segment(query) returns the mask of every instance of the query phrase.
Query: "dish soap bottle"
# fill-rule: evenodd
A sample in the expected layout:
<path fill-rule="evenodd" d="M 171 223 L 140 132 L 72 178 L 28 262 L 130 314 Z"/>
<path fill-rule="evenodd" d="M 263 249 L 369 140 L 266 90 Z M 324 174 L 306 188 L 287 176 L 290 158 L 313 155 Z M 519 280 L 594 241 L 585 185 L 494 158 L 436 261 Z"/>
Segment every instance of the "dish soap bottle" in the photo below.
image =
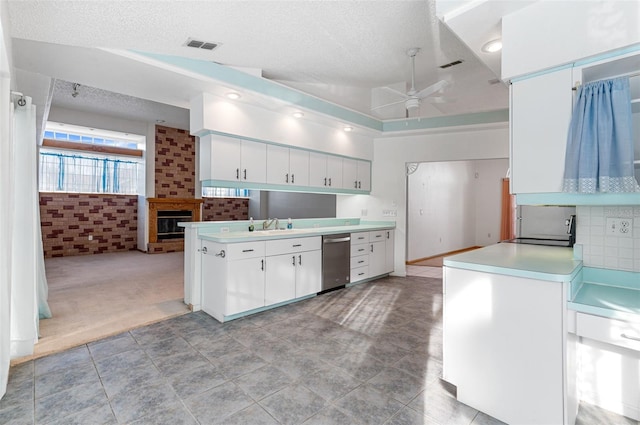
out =
<path fill-rule="evenodd" d="M 288 218 L 287 227 L 287 229 L 292 229 L 293 225 L 292 224 L 292 219 L 290 218 Z"/>
<path fill-rule="evenodd" d="M 254 226 L 253 217 L 251 217 L 250 220 L 250 222 L 248 230 L 251 232 L 253 232 L 255 228 Z"/>

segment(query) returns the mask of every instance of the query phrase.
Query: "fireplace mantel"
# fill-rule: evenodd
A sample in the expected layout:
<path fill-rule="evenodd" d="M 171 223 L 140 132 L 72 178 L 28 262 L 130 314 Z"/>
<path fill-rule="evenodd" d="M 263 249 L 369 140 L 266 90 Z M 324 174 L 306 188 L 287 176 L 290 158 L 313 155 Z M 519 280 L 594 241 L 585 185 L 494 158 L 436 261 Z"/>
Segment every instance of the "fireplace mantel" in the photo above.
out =
<path fill-rule="evenodd" d="M 147 198 L 148 214 L 149 243 L 147 251 L 150 252 L 159 251 L 156 249 L 152 249 L 152 246 L 165 243 L 171 243 L 175 244 L 176 242 L 183 243 L 183 241 L 169 240 L 158 240 L 157 227 L 158 211 L 192 211 L 192 221 L 201 221 L 201 209 L 202 199 L 186 198 Z"/>

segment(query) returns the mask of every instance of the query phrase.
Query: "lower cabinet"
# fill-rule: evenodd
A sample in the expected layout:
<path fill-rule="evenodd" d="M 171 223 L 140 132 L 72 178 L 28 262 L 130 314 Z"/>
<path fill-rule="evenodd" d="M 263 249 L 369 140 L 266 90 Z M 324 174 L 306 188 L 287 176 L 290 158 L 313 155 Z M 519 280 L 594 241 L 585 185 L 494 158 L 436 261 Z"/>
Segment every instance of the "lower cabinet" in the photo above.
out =
<path fill-rule="evenodd" d="M 384 230 L 382 231 L 361 232 L 351 233 L 351 271 L 350 282 L 356 282 L 390 273 L 394 270 L 394 230 Z"/>
<path fill-rule="evenodd" d="M 567 325 L 567 290 L 570 282 L 548 281 L 448 267 L 444 268 L 443 379 L 457 386 L 457 400 L 507 423 L 518 424 L 574 424 L 577 408 L 577 399 L 575 393 L 575 364 L 568 360 L 576 351 L 568 340 Z"/>
<path fill-rule="evenodd" d="M 250 258 L 252 259 L 233 260 L 228 262 L 227 299 L 227 303 L 225 311 L 225 315 L 232 315 L 262 307 L 265 305 L 265 283 L 264 258 Z"/>
<path fill-rule="evenodd" d="M 321 250 L 316 250 L 307 252 L 283 254 L 279 255 L 266 257 L 265 305 L 270 305 L 317 293 L 321 291 L 321 265 L 322 259 Z"/>

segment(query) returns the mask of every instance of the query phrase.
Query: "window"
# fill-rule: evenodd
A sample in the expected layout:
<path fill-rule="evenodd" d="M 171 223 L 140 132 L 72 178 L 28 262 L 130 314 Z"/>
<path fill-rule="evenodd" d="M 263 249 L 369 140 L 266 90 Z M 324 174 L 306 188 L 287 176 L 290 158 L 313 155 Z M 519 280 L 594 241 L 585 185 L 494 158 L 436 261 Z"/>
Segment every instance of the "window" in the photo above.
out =
<path fill-rule="evenodd" d="M 143 151 L 139 148 L 144 146 L 144 137 L 54 123 L 48 123 L 44 135 L 44 141 L 39 153 L 40 164 L 39 173 L 39 191 L 56 192 L 105 193 L 122 194 L 139 194 L 139 179 L 144 179 L 144 168 Z"/>
<path fill-rule="evenodd" d="M 202 187 L 202 197 L 226 197 L 245 198 L 249 198 L 249 190 L 245 189 L 219 188 L 217 187 Z"/>

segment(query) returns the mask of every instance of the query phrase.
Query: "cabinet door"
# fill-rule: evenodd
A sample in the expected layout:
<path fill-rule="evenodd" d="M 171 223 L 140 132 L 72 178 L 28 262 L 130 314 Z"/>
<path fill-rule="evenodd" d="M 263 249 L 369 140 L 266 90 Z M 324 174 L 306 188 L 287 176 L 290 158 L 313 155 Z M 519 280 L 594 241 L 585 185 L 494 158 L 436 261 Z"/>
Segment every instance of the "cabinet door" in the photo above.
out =
<path fill-rule="evenodd" d="M 357 164 L 357 174 L 358 190 L 368 191 L 367 192 L 371 191 L 371 163 L 368 161 L 364 161 L 360 160 Z"/>
<path fill-rule="evenodd" d="M 296 298 L 320 292 L 322 283 L 321 269 L 322 259 L 321 250 L 317 250 L 297 254 L 296 257 L 297 264 L 296 269 L 296 277 L 295 296 Z"/>
<path fill-rule="evenodd" d="M 562 70 L 515 82 L 511 86 L 511 193 L 544 193 L 561 192 L 563 178 L 566 144 L 572 109 L 572 69 Z"/>
<path fill-rule="evenodd" d="M 369 273 L 370 277 L 373 277 L 385 274 L 386 266 L 386 245 L 384 240 L 376 242 L 369 243 Z"/>
<path fill-rule="evenodd" d="M 290 150 L 289 148 L 273 145 L 267 145 L 267 171 L 266 182 L 269 184 L 289 184 L 291 179 L 289 170 Z"/>
<path fill-rule="evenodd" d="M 228 274 L 225 316 L 227 316 L 258 308 L 264 306 L 265 294 L 265 262 L 264 257 L 258 258 L 228 261 Z"/>
<path fill-rule="evenodd" d="M 298 149 L 289 149 L 289 161 L 290 183 L 299 186 L 309 186 L 309 152 Z"/>
<path fill-rule="evenodd" d="M 358 190 L 358 161 L 356 160 L 344 158 L 343 161 L 343 185 L 345 189 L 349 189 Z"/>
<path fill-rule="evenodd" d="M 241 167 L 240 163 L 241 153 L 241 141 L 236 139 L 220 137 L 216 137 L 211 140 L 211 178 L 215 180 L 221 180 L 236 181 L 240 179 L 241 173 Z"/>
<path fill-rule="evenodd" d="M 388 230 L 384 232 L 386 237 L 385 244 L 385 251 L 386 255 L 385 266 L 385 272 L 390 273 L 394 271 L 394 230 Z"/>
<path fill-rule="evenodd" d="M 242 140 L 241 143 L 241 167 L 240 180 L 249 182 L 260 183 L 266 183 L 266 144 L 252 141 Z"/>
<path fill-rule="evenodd" d="M 328 187 L 327 168 L 327 155 L 313 152 L 309 152 L 309 186 L 316 187 Z"/>
<path fill-rule="evenodd" d="M 284 254 L 282 255 L 272 256 L 266 257 L 266 272 L 265 295 L 265 305 L 270 305 L 294 299 L 296 290 L 295 286 L 297 254 Z"/>
<path fill-rule="evenodd" d="M 328 180 L 327 182 L 329 187 L 339 189 L 343 188 L 342 178 L 343 168 L 343 158 L 329 155 L 327 157 L 327 176 Z"/>

